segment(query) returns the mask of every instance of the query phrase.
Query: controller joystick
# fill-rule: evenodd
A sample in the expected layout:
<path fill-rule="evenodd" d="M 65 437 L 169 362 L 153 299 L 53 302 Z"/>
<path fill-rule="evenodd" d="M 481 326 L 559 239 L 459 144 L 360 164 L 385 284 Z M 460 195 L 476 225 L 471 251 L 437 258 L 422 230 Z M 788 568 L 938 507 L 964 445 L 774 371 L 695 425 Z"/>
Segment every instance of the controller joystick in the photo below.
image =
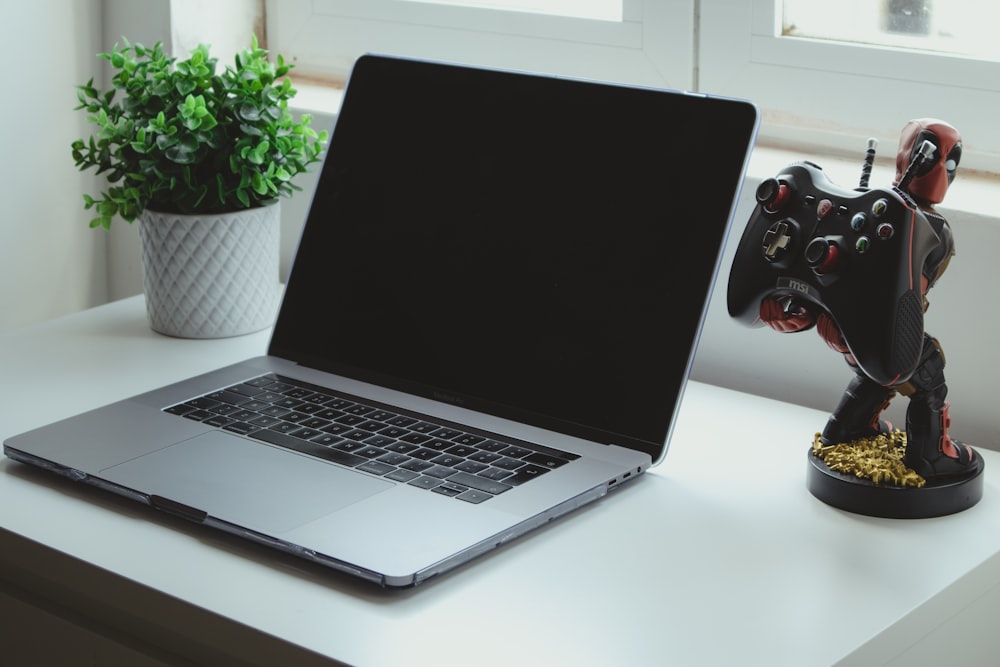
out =
<path fill-rule="evenodd" d="M 907 381 L 919 361 L 923 332 L 921 272 L 925 259 L 940 241 L 926 217 L 903 193 L 894 188 L 849 190 L 835 185 L 820 167 L 806 161 L 787 166 L 777 177 L 764 180 L 756 190 L 757 205 L 748 222 L 734 258 L 728 288 L 729 315 L 749 326 L 760 326 L 760 307 L 764 298 L 792 296 L 807 301 L 827 312 L 843 333 L 853 355 L 864 372 L 875 381 L 888 386 Z"/>
<path fill-rule="evenodd" d="M 792 194 L 787 184 L 782 184 L 776 179 L 771 178 L 763 181 L 758 187 L 756 193 L 756 200 L 760 204 L 769 212 L 774 213 L 781 210 Z"/>

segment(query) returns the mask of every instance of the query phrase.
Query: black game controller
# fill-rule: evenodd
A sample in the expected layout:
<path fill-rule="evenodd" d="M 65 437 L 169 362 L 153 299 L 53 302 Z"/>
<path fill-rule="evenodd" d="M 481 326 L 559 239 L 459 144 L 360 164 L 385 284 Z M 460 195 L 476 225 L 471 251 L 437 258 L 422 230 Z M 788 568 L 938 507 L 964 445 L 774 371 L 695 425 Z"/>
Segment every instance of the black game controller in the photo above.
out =
<path fill-rule="evenodd" d="M 923 329 L 922 267 L 928 255 L 940 241 L 923 212 L 899 189 L 843 189 L 832 183 L 820 167 L 806 161 L 787 166 L 777 177 L 763 181 L 755 192 L 758 203 L 747 224 L 733 261 L 728 288 L 728 310 L 732 317 L 749 326 L 761 326 L 760 308 L 763 298 L 792 296 L 810 302 L 826 311 L 838 325 L 862 371 L 873 380 L 887 386 L 905 382 L 916 368 L 922 347 Z"/>

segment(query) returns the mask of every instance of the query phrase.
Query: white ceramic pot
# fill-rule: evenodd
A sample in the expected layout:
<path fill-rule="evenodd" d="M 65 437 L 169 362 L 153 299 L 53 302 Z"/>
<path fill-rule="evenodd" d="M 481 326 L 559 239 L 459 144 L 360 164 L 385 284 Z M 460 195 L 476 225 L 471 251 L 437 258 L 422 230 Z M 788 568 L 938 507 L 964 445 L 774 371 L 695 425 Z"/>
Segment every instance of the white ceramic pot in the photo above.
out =
<path fill-rule="evenodd" d="M 167 335 L 188 338 L 217 338 L 241 335 L 261 330 L 273 324 L 279 298 L 280 206 L 276 204 L 224 214 L 196 216 L 144 211 L 139 218 L 144 288 L 151 329 Z"/>

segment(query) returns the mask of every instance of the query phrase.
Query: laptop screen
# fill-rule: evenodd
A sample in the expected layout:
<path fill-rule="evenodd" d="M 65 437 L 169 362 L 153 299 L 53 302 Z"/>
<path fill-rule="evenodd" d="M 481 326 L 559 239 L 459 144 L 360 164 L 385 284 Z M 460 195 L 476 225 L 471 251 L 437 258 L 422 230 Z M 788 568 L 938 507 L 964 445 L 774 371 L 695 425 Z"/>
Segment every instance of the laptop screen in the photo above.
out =
<path fill-rule="evenodd" d="M 663 447 L 689 366 L 756 123 L 756 110 L 747 102 L 370 56 L 357 62 L 331 140 L 269 351 L 321 369 L 597 441 L 644 449 L 656 457 Z"/>

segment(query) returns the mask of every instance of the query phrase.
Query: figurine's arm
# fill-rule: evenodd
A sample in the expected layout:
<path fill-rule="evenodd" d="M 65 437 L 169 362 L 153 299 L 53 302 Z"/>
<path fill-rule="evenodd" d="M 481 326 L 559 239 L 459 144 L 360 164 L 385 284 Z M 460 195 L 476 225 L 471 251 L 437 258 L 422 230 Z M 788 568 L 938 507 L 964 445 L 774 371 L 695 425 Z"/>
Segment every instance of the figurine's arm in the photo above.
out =
<path fill-rule="evenodd" d="M 767 297 L 761 302 L 760 311 L 760 320 L 776 331 L 783 333 L 792 333 L 805 330 L 813 326 L 816 322 L 816 316 L 806 305 L 792 297 L 787 296 L 783 297 Z"/>

